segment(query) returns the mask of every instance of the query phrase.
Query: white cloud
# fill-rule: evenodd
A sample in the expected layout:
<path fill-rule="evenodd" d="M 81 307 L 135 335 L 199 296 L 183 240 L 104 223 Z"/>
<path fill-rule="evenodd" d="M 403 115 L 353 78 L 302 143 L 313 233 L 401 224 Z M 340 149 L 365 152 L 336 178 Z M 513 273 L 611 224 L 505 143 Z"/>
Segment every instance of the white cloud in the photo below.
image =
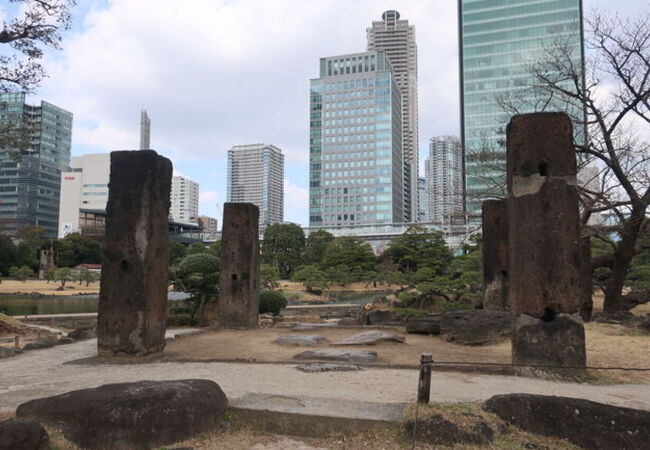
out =
<path fill-rule="evenodd" d="M 292 208 L 301 209 L 307 209 L 309 200 L 309 194 L 308 190 L 302 187 L 293 184 L 290 180 L 286 179 L 284 181 L 284 202 L 285 206 Z"/>
<path fill-rule="evenodd" d="M 199 197 L 199 203 L 202 204 L 216 204 L 219 198 L 219 196 L 218 192 L 214 191 L 203 191 L 205 192 L 200 192 Z"/>

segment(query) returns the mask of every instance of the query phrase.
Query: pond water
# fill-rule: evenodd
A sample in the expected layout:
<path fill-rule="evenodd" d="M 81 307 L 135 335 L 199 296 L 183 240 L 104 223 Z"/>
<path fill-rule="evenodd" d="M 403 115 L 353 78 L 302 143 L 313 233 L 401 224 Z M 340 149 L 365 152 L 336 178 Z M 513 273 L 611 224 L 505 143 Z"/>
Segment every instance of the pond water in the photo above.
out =
<path fill-rule="evenodd" d="M 0 312 L 10 315 L 35 315 L 58 314 L 93 313 L 98 311 L 98 294 L 90 295 L 68 296 L 42 296 L 20 295 L 0 295 Z M 169 292 L 168 300 L 182 300 L 187 294 L 176 292 Z"/>
<path fill-rule="evenodd" d="M 347 291 L 340 291 L 329 294 L 331 299 L 328 303 L 360 304 L 371 303 L 377 297 L 386 296 L 392 294 L 392 291 L 373 291 L 369 292 Z M 299 305 L 315 304 L 312 302 L 297 302 L 290 304 Z"/>

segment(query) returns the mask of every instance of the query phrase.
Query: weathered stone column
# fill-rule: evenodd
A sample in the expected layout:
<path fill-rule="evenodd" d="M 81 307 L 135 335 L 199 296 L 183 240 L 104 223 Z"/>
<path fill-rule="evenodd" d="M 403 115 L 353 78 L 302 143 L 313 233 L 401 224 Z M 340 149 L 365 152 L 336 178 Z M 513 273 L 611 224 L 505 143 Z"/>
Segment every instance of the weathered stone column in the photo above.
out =
<path fill-rule="evenodd" d="M 509 256 L 508 237 L 507 200 L 487 200 L 482 203 L 482 232 L 483 236 L 482 251 L 484 289 L 483 308 L 489 310 L 509 310 L 508 295 Z"/>
<path fill-rule="evenodd" d="M 507 130 L 507 159 L 509 250 L 509 299 L 514 316 L 512 342 L 513 363 L 581 368 L 586 365 L 584 326 L 580 316 L 582 255 L 579 227 L 578 195 L 576 185 L 576 164 L 571 121 L 565 113 L 535 113 L 512 117 Z M 518 372 L 532 373 L 539 372 L 570 376 L 583 374 L 584 370 L 522 369 Z"/>
<path fill-rule="evenodd" d="M 106 211 L 105 235 L 97 328 L 98 340 L 99 356 L 140 355 L 163 351 L 165 345 L 166 313 L 168 281 L 169 247 L 168 220 L 172 171 L 172 162 L 151 150 L 136 151 L 116 151 L 111 153 L 109 196 Z"/>
<path fill-rule="evenodd" d="M 219 289 L 218 314 L 218 322 L 221 327 L 232 328 L 254 328 L 258 327 L 260 274 L 259 219 L 259 210 L 256 205 L 249 203 L 225 203 L 222 230 Z"/>

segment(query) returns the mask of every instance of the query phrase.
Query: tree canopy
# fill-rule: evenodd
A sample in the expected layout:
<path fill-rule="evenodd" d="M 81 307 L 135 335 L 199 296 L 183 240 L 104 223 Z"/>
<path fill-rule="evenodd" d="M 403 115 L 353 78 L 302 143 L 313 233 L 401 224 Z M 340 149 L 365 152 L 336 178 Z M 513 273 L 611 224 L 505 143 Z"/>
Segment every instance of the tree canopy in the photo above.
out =
<path fill-rule="evenodd" d="M 281 224 L 277 223 L 272 225 L 265 229 L 261 251 L 262 253 L 262 262 L 274 266 L 278 268 L 281 278 L 288 279 L 297 267 L 302 264 L 302 257 L 305 245 L 305 238 L 303 230 L 299 225 L 291 223 Z"/>

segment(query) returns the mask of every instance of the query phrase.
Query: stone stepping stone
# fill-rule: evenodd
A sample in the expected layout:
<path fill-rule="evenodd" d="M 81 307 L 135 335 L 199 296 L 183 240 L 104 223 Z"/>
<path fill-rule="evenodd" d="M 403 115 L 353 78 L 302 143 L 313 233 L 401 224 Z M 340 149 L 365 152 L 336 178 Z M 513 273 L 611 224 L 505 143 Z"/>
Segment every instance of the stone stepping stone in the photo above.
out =
<path fill-rule="evenodd" d="M 377 352 L 366 350 L 353 350 L 331 349 L 318 349 L 303 352 L 294 356 L 293 359 L 300 360 L 321 360 L 332 361 L 355 362 L 375 362 L 377 359 Z"/>
<path fill-rule="evenodd" d="M 332 343 L 332 345 L 375 345 L 382 342 L 392 342 L 405 343 L 405 337 L 397 334 L 376 330 L 369 330 Z"/>
<path fill-rule="evenodd" d="M 299 346 L 314 346 L 321 342 L 326 340 L 325 337 L 318 335 L 282 335 L 273 341 L 274 343 L 279 344 Z"/>
<path fill-rule="evenodd" d="M 316 323 L 296 322 L 291 328 L 292 331 L 305 331 L 316 330 L 326 328 L 335 328 L 339 327 L 338 323 L 329 322 L 323 323 Z"/>
<path fill-rule="evenodd" d="M 308 363 L 295 367 L 299 370 L 308 373 L 328 372 L 335 371 L 356 371 L 363 370 L 361 367 L 353 364 L 335 363 Z"/>

